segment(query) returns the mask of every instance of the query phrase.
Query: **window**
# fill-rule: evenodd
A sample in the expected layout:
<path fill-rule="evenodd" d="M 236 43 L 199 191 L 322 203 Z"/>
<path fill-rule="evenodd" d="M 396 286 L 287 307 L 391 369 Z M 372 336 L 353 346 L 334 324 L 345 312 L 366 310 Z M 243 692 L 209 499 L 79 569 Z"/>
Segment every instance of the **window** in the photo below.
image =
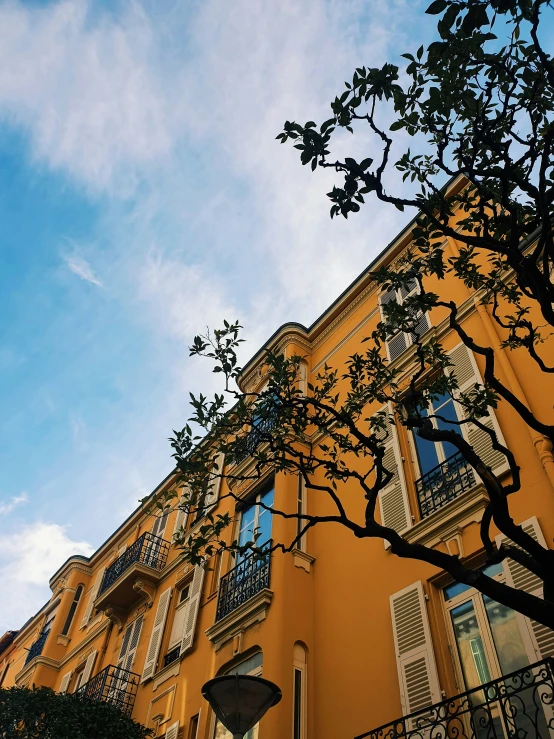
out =
<path fill-rule="evenodd" d="M 189 725 L 188 739 L 197 739 L 199 723 L 199 714 L 195 714 L 191 719 Z"/>
<path fill-rule="evenodd" d="M 255 546 L 260 547 L 267 543 L 271 539 L 272 517 L 271 512 L 262 507 L 260 503 L 268 507 L 272 507 L 274 498 L 274 488 L 272 483 L 270 487 L 266 488 L 257 494 L 247 506 L 242 511 L 239 530 L 238 541 L 239 546 L 254 542 L 254 535 L 259 534 Z M 244 558 L 245 555 L 240 555 L 239 561 Z"/>
<path fill-rule="evenodd" d="M 307 719 L 306 690 L 306 650 L 303 645 L 297 642 L 294 646 L 293 659 L 293 739 L 306 739 L 307 733 L 306 729 Z"/>
<path fill-rule="evenodd" d="M 72 602 L 64 625 L 61 634 L 63 635 L 67 635 L 70 629 L 73 618 L 80 599 L 83 591 L 83 585 L 79 585 L 75 592 L 75 594 Z"/>
<path fill-rule="evenodd" d="M 85 674 L 85 661 L 77 669 L 75 683 L 72 692 L 75 694 L 84 683 L 83 679 Z"/>
<path fill-rule="evenodd" d="M 526 621 L 517 615 L 512 609 L 497 602 L 466 585 L 455 583 L 443 590 L 449 635 L 453 648 L 453 655 L 458 676 L 464 690 L 470 690 L 496 679 L 527 667 L 536 659 L 526 628 Z M 535 704 L 533 687 L 519 691 L 513 703 L 518 705 L 517 736 L 534 735 L 547 736 L 546 722 L 540 704 Z M 477 700 L 491 700 L 487 731 L 483 730 L 483 736 L 493 734 L 498 737 L 504 736 L 503 721 L 499 708 L 495 704 L 497 693 L 484 691 L 480 699 L 477 695 Z M 483 572 L 496 579 L 504 580 L 503 566 L 499 564 L 488 567 Z M 535 719 L 540 727 L 533 726 Z M 530 678 L 532 673 L 524 673 Z"/>
<path fill-rule="evenodd" d="M 176 605 L 171 633 L 168 648 L 168 652 L 171 652 L 174 648 L 179 646 L 183 636 L 184 620 L 190 596 L 191 583 L 187 583 L 177 594 Z M 179 656 L 177 652 L 176 658 Z"/>
<path fill-rule="evenodd" d="M 258 652 L 232 668 L 223 673 L 227 675 L 250 675 L 259 677 L 262 675 L 263 657 L 262 652 Z M 214 739 L 233 739 L 232 734 L 216 719 L 214 734 Z M 258 739 L 258 724 L 244 736 L 244 739 Z"/>
<path fill-rule="evenodd" d="M 403 353 L 414 341 L 414 337 L 423 335 L 430 327 L 430 322 L 426 313 L 420 313 L 417 317 L 419 319 L 415 327 L 415 334 L 410 334 L 400 331 L 388 339 L 387 344 L 388 357 L 391 362 Z M 400 306 L 407 299 L 417 294 L 419 287 L 415 279 L 406 286 L 398 290 L 391 289 L 382 293 L 380 297 L 380 306 L 382 319 L 386 324 L 386 318 L 383 306 L 391 302 L 397 302 Z"/>
<path fill-rule="evenodd" d="M 306 534 L 300 536 L 306 524 L 308 522 L 300 517 L 306 513 L 305 498 L 305 484 L 301 475 L 299 474 L 297 490 L 297 508 L 296 512 L 298 516 L 297 523 L 296 536 L 299 537 L 296 543 L 297 550 L 305 551 L 306 541 Z"/>
<path fill-rule="evenodd" d="M 457 453 L 458 449 L 449 442 L 433 442 L 422 438 L 415 432 L 414 438 L 421 477 L 425 475 Z M 429 408 L 423 415 L 440 415 L 445 421 L 436 418 L 430 419 L 433 427 L 440 430 L 453 430 L 461 435 L 461 427 L 455 424 L 459 421 L 453 399 L 448 393 L 430 402 Z"/>

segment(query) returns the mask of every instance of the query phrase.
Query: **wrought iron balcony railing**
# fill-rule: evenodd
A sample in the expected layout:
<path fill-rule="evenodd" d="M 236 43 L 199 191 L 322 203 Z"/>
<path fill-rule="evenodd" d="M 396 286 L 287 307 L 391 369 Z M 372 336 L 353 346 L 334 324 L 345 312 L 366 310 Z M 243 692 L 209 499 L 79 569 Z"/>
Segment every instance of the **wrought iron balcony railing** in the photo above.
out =
<path fill-rule="evenodd" d="M 171 664 L 179 659 L 180 653 L 180 645 L 176 646 L 164 655 L 163 663 L 164 668 L 170 664 Z"/>
<path fill-rule="evenodd" d="M 262 590 L 269 587 L 270 577 L 270 567 L 271 551 L 259 554 L 252 554 L 246 557 L 235 567 L 222 577 L 220 582 L 216 617 L 216 621 L 218 621 L 233 611 L 252 597 Z M 270 550 L 271 540 L 264 545 Z"/>
<path fill-rule="evenodd" d="M 48 631 L 41 633 L 37 640 L 32 644 L 28 651 L 27 658 L 26 656 L 25 664 L 29 663 L 34 657 L 41 655 L 47 638 L 50 631 Z"/>
<path fill-rule="evenodd" d="M 422 518 L 428 516 L 475 485 L 475 475 L 472 468 L 459 451 L 444 462 L 431 470 L 416 481 L 416 491 Z"/>
<path fill-rule="evenodd" d="M 235 457 L 235 461 L 237 464 L 253 454 L 263 441 L 267 439 L 267 436 L 276 425 L 276 420 L 270 416 L 265 418 L 258 420 L 248 433 L 242 438 L 240 443 L 237 443 Z"/>
<path fill-rule="evenodd" d="M 145 532 L 116 560 L 106 569 L 99 591 L 99 595 L 105 591 L 115 582 L 135 563 L 139 563 L 160 571 L 165 565 L 169 551 L 170 543 L 160 537 L 155 536 L 149 532 Z"/>
<path fill-rule="evenodd" d="M 357 739 L 550 739 L 554 734 L 554 659 L 549 658 L 446 700 L 398 719 L 357 737 Z"/>
<path fill-rule="evenodd" d="M 113 665 L 109 665 L 77 690 L 77 695 L 93 700 L 106 702 L 114 705 L 127 715 L 131 715 L 140 679 L 139 675 Z"/>

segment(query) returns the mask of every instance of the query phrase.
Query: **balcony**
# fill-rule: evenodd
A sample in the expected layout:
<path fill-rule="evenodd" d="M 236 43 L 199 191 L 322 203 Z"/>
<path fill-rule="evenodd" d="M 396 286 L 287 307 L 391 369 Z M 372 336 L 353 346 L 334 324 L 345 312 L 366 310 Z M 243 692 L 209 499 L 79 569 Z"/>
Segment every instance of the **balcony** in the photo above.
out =
<path fill-rule="evenodd" d="M 216 613 L 216 622 L 222 619 L 257 594 L 263 590 L 269 588 L 270 576 L 270 566 L 271 552 L 259 554 L 252 554 L 244 558 L 240 563 L 221 578 Z M 271 548 L 271 540 L 265 546 Z"/>
<path fill-rule="evenodd" d="M 135 588 L 137 580 L 153 584 L 157 583 L 160 578 L 160 572 L 166 564 L 170 546 L 169 542 L 146 531 L 117 559 L 106 569 L 95 604 L 97 609 L 102 610 L 109 606 L 118 608 L 127 609 L 138 599 L 140 591 Z"/>
<path fill-rule="evenodd" d="M 456 453 L 421 477 L 416 483 L 416 491 L 422 519 L 428 516 L 475 485 L 475 475 L 473 469 L 460 453 Z"/>
<path fill-rule="evenodd" d="M 131 715 L 140 679 L 139 675 L 113 665 L 109 665 L 77 690 L 76 695 L 92 700 L 109 703 L 117 707 L 127 716 Z"/>
<path fill-rule="evenodd" d="M 29 650 L 25 661 L 25 665 L 29 663 L 34 657 L 41 655 L 47 638 L 50 631 L 47 631 L 42 633 L 39 637 L 31 646 Z"/>
<path fill-rule="evenodd" d="M 357 737 L 357 739 L 455 739 L 551 739 L 554 732 L 554 659 L 550 658 L 514 672 L 476 688 L 398 719 Z"/>
<path fill-rule="evenodd" d="M 268 417 L 266 418 L 257 420 L 253 425 L 251 429 L 241 440 L 236 442 L 235 460 L 235 464 L 238 464 L 248 457 L 251 456 L 267 437 L 275 426 L 276 422 L 274 418 Z"/>

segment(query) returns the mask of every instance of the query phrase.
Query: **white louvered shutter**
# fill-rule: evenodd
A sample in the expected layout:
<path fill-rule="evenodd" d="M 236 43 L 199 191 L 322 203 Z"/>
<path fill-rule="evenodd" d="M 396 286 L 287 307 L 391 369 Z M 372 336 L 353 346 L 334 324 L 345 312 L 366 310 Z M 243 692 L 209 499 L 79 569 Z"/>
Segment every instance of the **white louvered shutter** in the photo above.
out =
<path fill-rule="evenodd" d="M 166 525 L 170 510 L 168 510 L 162 514 L 161 511 L 157 511 L 153 526 L 151 532 L 155 536 L 162 538 L 164 534 Z"/>
<path fill-rule="evenodd" d="M 386 342 L 387 346 L 388 357 L 391 362 L 403 353 L 407 349 L 409 344 L 407 335 L 401 332 L 399 332 Z M 392 289 L 382 293 L 379 297 L 379 306 L 383 323 L 386 323 L 386 318 L 383 310 L 383 306 L 388 303 L 394 301 L 398 301 L 396 290 Z"/>
<path fill-rule="evenodd" d="M 404 715 L 423 709 L 441 700 L 441 696 L 422 583 L 417 582 L 389 597 L 390 601 L 394 641 L 398 672 L 402 710 Z"/>
<path fill-rule="evenodd" d="M 172 538 L 174 539 L 180 530 L 186 528 L 189 513 L 181 508 L 178 508 L 177 511 L 173 533 Z M 185 486 L 181 495 L 179 499 L 179 505 L 181 505 L 183 501 L 188 495 L 188 486 Z"/>
<path fill-rule="evenodd" d="M 165 739 L 177 739 L 179 732 L 179 721 L 178 721 L 169 726 L 168 728 L 165 735 Z"/>
<path fill-rule="evenodd" d="M 162 592 L 159 599 L 145 662 L 141 678 L 141 683 L 153 676 L 155 672 L 163 635 L 166 620 L 171 597 L 172 588 L 171 587 Z"/>
<path fill-rule="evenodd" d="M 202 566 L 196 565 L 191 586 L 187 611 L 184 621 L 183 635 L 180 647 L 180 655 L 181 657 L 191 648 L 193 644 L 200 603 L 205 572 Z"/>
<path fill-rule="evenodd" d="M 431 324 L 427 313 L 420 313 L 418 321 L 415 328 L 415 333 L 417 336 L 421 336 L 427 332 L 431 326 Z M 401 299 L 403 303 L 407 298 L 416 295 L 419 291 L 419 286 L 416 280 L 413 280 L 409 289 L 402 287 L 400 289 Z M 415 337 L 412 333 L 411 340 L 415 341 Z"/>
<path fill-rule="evenodd" d="M 493 449 L 491 440 L 488 434 L 472 424 L 468 424 L 461 427 L 464 436 L 480 457 L 492 470 L 496 475 L 510 469 L 505 455 Z M 466 393 L 476 384 L 483 384 L 482 379 L 473 354 L 464 344 L 460 344 L 448 353 L 453 365 L 448 372 L 453 372 L 458 382 L 460 392 Z M 480 419 L 486 426 L 495 431 L 499 442 L 505 444 L 504 438 L 493 410 L 489 408 L 488 416 Z M 461 405 L 456 404 L 459 413 L 463 418 L 464 410 Z"/>
<path fill-rule="evenodd" d="M 97 654 L 97 651 L 93 651 L 87 658 L 83 672 L 83 675 L 81 681 L 81 686 L 85 685 L 91 678 L 93 669 Z"/>
<path fill-rule="evenodd" d="M 220 476 L 223 468 L 224 460 L 224 455 L 221 453 L 217 453 L 214 460 L 214 465 L 212 474 L 218 476 L 212 478 L 209 483 L 206 493 L 204 507 L 204 513 L 206 514 L 210 512 L 210 510 L 214 508 L 218 500 L 222 481 Z"/>
<path fill-rule="evenodd" d="M 95 601 L 103 579 L 104 573 L 106 568 L 104 567 L 99 570 L 95 579 L 94 584 L 89 596 L 80 626 L 82 630 L 88 623 L 91 617 L 94 607 L 94 601 Z"/>
<path fill-rule="evenodd" d="M 59 689 L 58 693 L 66 693 L 68 689 L 71 679 L 73 673 L 74 672 L 70 671 L 69 672 L 64 674 L 61 680 Z"/>
<path fill-rule="evenodd" d="M 529 633 L 534 653 L 529 655 L 531 662 L 549 657 L 554 656 L 554 631 L 539 623 L 520 614 L 516 613 L 520 626 Z M 543 583 L 536 575 L 520 564 L 507 557 L 503 563 L 507 584 L 541 598 L 543 597 Z M 536 516 L 520 524 L 524 531 L 546 548 L 546 543 Z M 515 545 L 502 534 L 496 537 L 496 542 L 498 546 L 503 542 Z"/>
<path fill-rule="evenodd" d="M 124 662 L 121 666 L 130 671 L 133 665 L 140 637 L 143 621 L 142 615 L 131 624 L 131 631 Z"/>
<path fill-rule="evenodd" d="M 404 474 L 401 451 L 399 445 L 396 427 L 394 423 L 389 423 L 385 443 L 385 454 L 383 460 L 385 468 L 393 473 L 392 480 L 379 492 L 379 500 L 382 524 L 400 533 L 404 532 L 412 526 L 412 519 Z M 392 416 L 391 408 L 382 408 L 388 412 Z M 389 542 L 385 540 L 385 548 L 390 546 Z"/>

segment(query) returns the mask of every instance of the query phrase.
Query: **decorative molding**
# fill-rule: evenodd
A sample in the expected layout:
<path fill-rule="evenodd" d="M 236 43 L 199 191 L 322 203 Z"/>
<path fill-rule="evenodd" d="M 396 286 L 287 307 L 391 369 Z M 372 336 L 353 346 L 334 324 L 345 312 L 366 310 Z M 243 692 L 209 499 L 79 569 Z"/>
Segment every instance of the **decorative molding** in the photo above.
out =
<path fill-rule="evenodd" d="M 150 701 L 145 724 L 148 727 L 151 721 L 157 724 L 158 726 L 168 721 L 171 717 L 174 705 L 176 692 L 176 685 L 172 685 L 163 692 L 158 695 Z M 167 703 L 162 714 L 157 712 L 161 710 L 161 705 L 160 701 L 165 697 L 169 698 Z M 160 704 L 160 708 L 154 708 L 155 704 Z M 160 716 L 161 720 L 156 720 Z M 152 714 L 155 709 L 156 713 Z"/>
<path fill-rule="evenodd" d="M 112 623 L 117 626 L 118 634 L 122 631 L 124 624 L 124 619 L 121 610 L 113 606 L 109 606 L 105 609 L 104 613 L 108 620 Z"/>
<path fill-rule="evenodd" d="M 461 551 L 459 556 L 463 556 L 462 541 L 463 530 L 472 523 L 480 523 L 484 511 L 488 501 L 484 486 L 480 482 L 471 490 L 454 499 L 431 515 L 418 522 L 402 536 L 410 543 L 420 543 L 432 547 L 444 543 L 450 552 L 456 541 Z"/>
<path fill-rule="evenodd" d="M 156 590 L 155 586 L 139 578 L 134 581 L 133 586 L 133 590 L 145 598 L 147 603 L 148 608 L 152 607 Z"/>
<path fill-rule="evenodd" d="M 259 623 L 265 619 L 273 597 L 273 591 L 268 589 L 263 589 L 258 593 L 225 617 L 215 623 L 205 631 L 206 636 L 213 642 L 217 652 L 225 644 L 254 624 Z"/>
<path fill-rule="evenodd" d="M 51 584 L 51 590 L 55 591 L 56 586 L 60 579 L 68 579 L 70 574 L 74 571 L 79 571 L 88 576 L 92 575 L 92 567 L 80 560 L 71 560 L 71 557 L 63 566 L 61 570 L 57 574 L 55 582 Z"/>
<path fill-rule="evenodd" d="M 294 566 L 303 569 L 308 573 L 310 573 L 312 564 L 315 562 L 315 557 L 299 549 L 293 549 L 292 551 Z"/>
<path fill-rule="evenodd" d="M 179 675 L 182 662 L 179 658 L 177 660 L 161 670 L 153 677 L 152 682 L 152 692 L 156 691 L 158 687 L 172 677 L 178 676 Z"/>
<path fill-rule="evenodd" d="M 20 672 L 15 675 L 15 684 L 18 686 L 23 686 L 23 684 L 28 684 L 35 668 L 41 665 L 57 671 L 60 665 L 60 662 L 51 658 L 42 655 L 38 655 L 25 665 Z"/>
<path fill-rule="evenodd" d="M 332 355 L 338 351 L 367 323 L 375 317 L 375 315 L 379 314 L 379 306 L 377 305 L 368 312 L 358 323 L 342 340 L 335 344 L 331 350 L 312 368 L 311 373 L 314 374 L 325 364 Z"/>
<path fill-rule="evenodd" d="M 67 647 L 71 640 L 72 639 L 68 636 L 63 634 L 58 634 L 57 637 L 57 644 Z"/>
<path fill-rule="evenodd" d="M 60 661 L 60 667 L 62 667 L 94 642 L 100 634 L 108 628 L 110 622 L 106 619 L 97 630 L 89 635 L 81 642 L 69 651 Z"/>

